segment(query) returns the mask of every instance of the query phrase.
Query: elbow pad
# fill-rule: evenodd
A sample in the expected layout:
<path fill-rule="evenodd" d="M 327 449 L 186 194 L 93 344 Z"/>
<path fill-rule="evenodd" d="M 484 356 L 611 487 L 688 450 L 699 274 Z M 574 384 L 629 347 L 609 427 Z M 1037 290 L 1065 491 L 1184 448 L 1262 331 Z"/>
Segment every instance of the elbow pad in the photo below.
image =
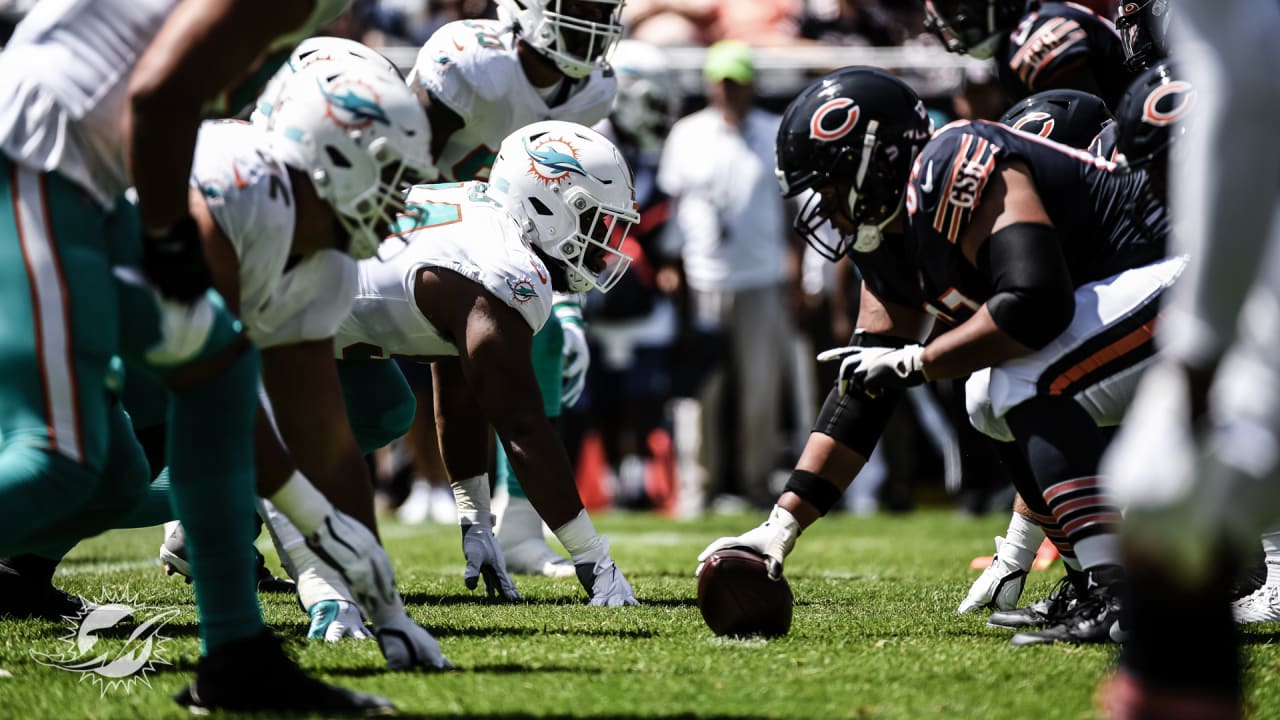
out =
<path fill-rule="evenodd" d="M 1015 340 L 1032 349 L 1041 349 L 1065 330 L 1073 317 L 1075 308 L 1074 287 L 1055 229 L 1046 225 L 1030 223 L 1016 223 L 993 233 L 978 253 L 977 267 L 991 278 L 994 292 L 986 305 L 996 325 Z"/>

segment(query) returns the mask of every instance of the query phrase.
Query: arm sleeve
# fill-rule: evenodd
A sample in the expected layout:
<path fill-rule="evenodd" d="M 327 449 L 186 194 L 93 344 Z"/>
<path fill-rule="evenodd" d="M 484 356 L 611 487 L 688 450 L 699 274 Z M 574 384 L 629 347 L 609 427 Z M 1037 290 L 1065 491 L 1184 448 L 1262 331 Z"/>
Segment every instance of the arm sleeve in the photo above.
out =
<path fill-rule="evenodd" d="M 1015 340 L 1032 349 L 1042 348 L 1065 330 L 1070 323 L 1075 310 L 1074 289 L 1055 229 L 1051 226 L 1031 223 L 1015 223 L 996 232 L 985 242 L 978 255 L 978 269 L 991 277 L 994 293 L 985 303 L 997 326 Z"/>

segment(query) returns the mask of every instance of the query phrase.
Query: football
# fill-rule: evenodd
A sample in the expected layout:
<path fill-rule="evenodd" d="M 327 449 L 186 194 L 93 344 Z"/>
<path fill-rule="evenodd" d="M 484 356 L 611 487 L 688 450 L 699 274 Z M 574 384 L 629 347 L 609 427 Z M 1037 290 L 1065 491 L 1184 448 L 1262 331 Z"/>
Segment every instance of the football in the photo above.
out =
<path fill-rule="evenodd" d="M 744 548 L 727 548 L 716 552 L 708 557 L 698 577 L 697 597 L 699 609 L 706 624 L 717 636 L 755 636 L 774 637 L 786 635 L 792 622 L 793 594 L 785 577 L 775 581 L 768 578 L 765 556 Z"/>

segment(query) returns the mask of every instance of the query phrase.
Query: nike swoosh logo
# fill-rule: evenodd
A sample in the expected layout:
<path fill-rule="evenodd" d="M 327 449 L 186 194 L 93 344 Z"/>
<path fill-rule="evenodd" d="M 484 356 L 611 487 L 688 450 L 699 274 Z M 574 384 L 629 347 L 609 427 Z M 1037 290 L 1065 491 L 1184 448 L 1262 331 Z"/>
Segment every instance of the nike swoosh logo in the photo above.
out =
<path fill-rule="evenodd" d="M 537 274 L 542 284 L 547 284 L 548 280 L 546 276 L 538 266 L 530 260 L 531 265 Z"/>
<path fill-rule="evenodd" d="M 456 50 L 460 52 L 465 50 L 464 46 L 458 42 L 457 38 L 452 38 L 452 43 Z"/>
<path fill-rule="evenodd" d="M 929 161 L 926 167 L 925 179 L 920 184 L 920 190 L 924 193 L 930 193 L 934 190 L 933 182 L 932 161 Z"/>
<path fill-rule="evenodd" d="M 238 167 L 233 164 L 233 177 L 235 186 L 239 189 L 243 189 L 248 187 L 249 183 L 243 179 L 238 171 Z"/>

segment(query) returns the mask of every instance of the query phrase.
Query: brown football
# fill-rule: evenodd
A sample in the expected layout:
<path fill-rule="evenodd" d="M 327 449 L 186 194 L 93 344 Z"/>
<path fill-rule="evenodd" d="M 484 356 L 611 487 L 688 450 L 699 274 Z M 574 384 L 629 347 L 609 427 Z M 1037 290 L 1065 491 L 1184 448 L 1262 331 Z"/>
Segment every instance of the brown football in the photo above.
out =
<path fill-rule="evenodd" d="M 717 551 L 708 557 L 698 577 L 698 605 L 704 620 L 717 636 L 758 636 L 773 637 L 786 635 L 792 622 L 793 596 L 785 577 L 776 581 L 768 579 L 766 557 L 746 548 L 728 548 Z"/>

